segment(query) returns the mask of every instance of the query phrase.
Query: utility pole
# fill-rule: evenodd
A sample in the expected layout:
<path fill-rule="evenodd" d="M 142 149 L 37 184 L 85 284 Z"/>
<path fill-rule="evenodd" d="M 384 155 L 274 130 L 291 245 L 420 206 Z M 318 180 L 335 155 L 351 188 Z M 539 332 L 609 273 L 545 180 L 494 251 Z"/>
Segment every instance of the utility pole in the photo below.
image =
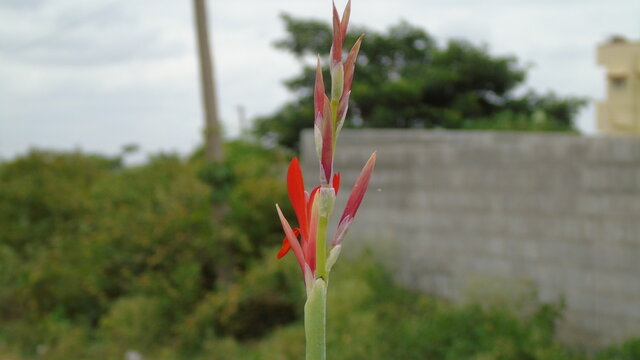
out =
<path fill-rule="evenodd" d="M 218 112 L 214 78 L 213 63 L 209 44 L 207 14 L 205 0 L 193 0 L 195 22 L 198 48 L 205 122 L 205 155 L 208 165 L 220 168 L 224 166 L 223 162 L 224 156 L 220 122 Z M 234 261 L 233 251 L 227 239 L 221 236 L 216 239 L 221 249 L 216 268 L 217 279 L 220 285 L 226 285 L 230 283 L 233 275 Z M 211 219 L 211 225 L 214 231 L 222 225 L 222 219 L 226 210 L 225 204 L 213 201 Z M 221 191 L 213 183 L 213 191 Z"/>
<path fill-rule="evenodd" d="M 213 64 L 209 43 L 208 30 L 208 25 L 205 0 L 193 0 L 194 6 L 199 56 L 200 69 L 205 120 L 205 150 L 207 159 L 213 161 L 223 161 L 223 150 L 221 136 L 221 130 L 218 112 L 214 79 Z"/>

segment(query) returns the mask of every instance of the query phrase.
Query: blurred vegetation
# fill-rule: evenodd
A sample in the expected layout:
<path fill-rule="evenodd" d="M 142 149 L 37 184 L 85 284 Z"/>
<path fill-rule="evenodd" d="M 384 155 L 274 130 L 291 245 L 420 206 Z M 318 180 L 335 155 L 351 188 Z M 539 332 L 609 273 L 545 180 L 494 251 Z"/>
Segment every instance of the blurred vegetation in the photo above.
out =
<path fill-rule="evenodd" d="M 401 22 L 384 32 L 362 27 L 352 27 L 345 43 L 346 51 L 361 33 L 366 33 L 357 64 L 345 127 L 478 129 L 528 131 L 575 131 L 574 118 L 586 103 L 585 99 L 574 97 L 562 97 L 552 93 L 538 94 L 532 90 L 521 94 L 516 92 L 523 84 L 528 70 L 512 56 L 493 56 L 486 46 L 478 46 L 462 39 L 452 39 L 440 46 L 432 36 L 422 29 L 405 22 Z M 283 14 L 286 31 L 285 38 L 276 43 L 276 47 L 290 53 L 300 60 L 302 73 L 284 83 L 296 98 L 283 106 L 276 113 L 255 119 L 255 131 L 259 136 L 275 137 L 280 144 L 292 148 L 297 147 L 299 134 L 302 129 L 311 127 L 313 123 L 313 91 L 316 53 L 328 59 L 332 35 L 329 24 L 320 21 L 299 19 Z M 329 86 L 328 66 L 325 66 L 325 86 Z"/>
<path fill-rule="evenodd" d="M 285 153 L 276 150 L 266 151 L 260 146 L 240 141 L 227 143 L 227 167 L 234 182 L 223 189 L 228 210 L 220 224 L 210 224 L 212 190 L 204 181 L 209 168 L 199 153 L 184 161 L 175 155 L 156 155 L 142 166 L 124 167 L 121 159 L 95 155 L 35 151 L 0 166 L 0 331 L 2 342 L 34 354 L 38 348 L 85 347 L 74 343 L 83 339 L 116 346 L 120 349 L 132 348 L 145 350 L 167 342 L 185 347 L 197 341 L 186 336 L 197 329 L 187 324 L 199 325 L 197 336 L 210 332 L 230 335 L 257 336 L 279 323 L 297 317 L 298 307 L 292 304 L 301 289 L 287 287 L 289 283 L 272 279 L 271 287 L 263 290 L 264 297 L 255 293 L 258 289 L 237 289 L 238 298 L 226 298 L 216 284 L 215 264 L 222 256 L 216 244 L 230 238 L 234 240 L 233 251 L 238 255 L 237 272 L 242 274 L 263 255 L 264 249 L 282 242 L 281 228 L 274 213 L 274 203 L 288 204 L 281 174 L 285 171 Z M 247 330 L 248 322 L 235 320 L 244 315 L 259 317 L 262 321 Z M 267 318 L 260 314 L 271 314 L 274 309 L 284 314 Z M 245 308 L 255 310 L 257 314 L 246 314 Z M 249 304 L 259 298 L 259 304 Z"/>
<path fill-rule="evenodd" d="M 0 165 L 0 359 L 123 359 L 127 351 L 150 359 L 302 359 L 304 350 L 304 336 L 301 316 L 305 295 L 299 270 L 291 256 L 279 261 L 274 257 L 283 236 L 273 206 L 276 201 L 288 209 L 283 178 L 287 154 L 241 141 L 227 143 L 225 174 L 214 178 L 227 180 L 209 182 L 211 171 L 199 152 L 186 160 L 174 155 L 156 155 L 143 165 L 124 166 L 121 158 L 82 154 L 36 151 Z M 556 323 L 561 315 L 560 306 L 545 304 L 523 317 L 506 306 L 456 306 L 394 286 L 385 272 L 368 257 L 352 261 L 343 260 L 336 266 L 329 297 L 329 359 L 585 359 L 585 355 L 557 344 L 553 337 Z M 235 284 L 223 287 L 216 283 L 215 263 L 223 256 L 215 245 L 232 238 L 238 260 Z M 223 184 L 228 210 L 225 220 L 212 225 L 209 218 L 212 193 L 208 183 Z M 594 354 L 596 360 L 640 358 L 640 341 L 632 341 Z"/>

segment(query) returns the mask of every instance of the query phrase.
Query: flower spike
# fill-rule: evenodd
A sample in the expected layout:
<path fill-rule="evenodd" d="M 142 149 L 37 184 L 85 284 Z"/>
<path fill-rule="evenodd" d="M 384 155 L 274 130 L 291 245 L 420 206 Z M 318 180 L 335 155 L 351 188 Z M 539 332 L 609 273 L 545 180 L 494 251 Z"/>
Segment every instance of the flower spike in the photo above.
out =
<path fill-rule="evenodd" d="M 307 299 L 304 309 L 304 320 L 307 346 L 306 353 L 306 360 L 326 359 L 326 298 L 329 274 L 340 254 L 342 247 L 341 243 L 363 200 L 375 165 L 376 155 L 375 151 L 365 165 L 354 185 L 339 222 L 329 253 L 327 255 L 327 228 L 333 213 L 340 184 L 340 173 L 333 173 L 333 162 L 338 136 L 344 122 L 348 106 L 354 75 L 356 61 L 363 37 L 359 37 L 344 59 L 343 50 L 351 13 L 351 0 L 348 0 L 341 19 L 334 2 L 332 9 L 332 41 L 329 58 L 329 71 L 331 76 L 329 97 L 326 92 L 319 55 L 318 55 L 313 93 L 314 109 L 313 116 L 315 145 L 319 163 L 321 184 L 309 193 L 305 192 L 303 176 L 298 159 L 294 157 L 289 166 L 287 176 L 287 186 L 289 198 L 298 221 L 298 227 L 292 229 L 278 205 L 276 207 L 285 235 L 278 257 L 283 257 L 292 249 L 301 269 L 307 293 Z"/>
<path fill-rule="evenodd" d="M 329 253 L 327 253 L 327 229 L 330 218 L 333 213 L 340 184 L 340 173 L 333 173 L 333 162 L 338 136 L 344 122 L 350 96 L 357 56 L 363 37 L 359 37 L 344 60 L 342 53 L 350 18 L 351 0 L 348 0 L 341 19 L 334 2 L 332 16 L 333 23 L 331 48 L 329 58 L 330 86 L 330 97 L 326 93 L 319 54 L 318 55 L 313 93 L 314 109 L 313 113 L 315 146 L 319 162 L 321 184 L 309 193 L 305 192 L 303 175 L 297 158 L 292 158 L 287 175 L 287 186 L 289 197 L 298 221 L 298 227 L 292 229 L 278 205 L 276 207 L 285 235 L 278 257 L 283 257 L 292 249 L 301 268 L 307 293 L 307 301 L 304 308 L 304 318 L 307 347 L 306 360 L 326 359 L 326 299 L 329 274 L 341 251 L 343 238 L 363 199 L 375 165 L 376 153 L 372 154 L 355 183 L 339 222 Z"/>

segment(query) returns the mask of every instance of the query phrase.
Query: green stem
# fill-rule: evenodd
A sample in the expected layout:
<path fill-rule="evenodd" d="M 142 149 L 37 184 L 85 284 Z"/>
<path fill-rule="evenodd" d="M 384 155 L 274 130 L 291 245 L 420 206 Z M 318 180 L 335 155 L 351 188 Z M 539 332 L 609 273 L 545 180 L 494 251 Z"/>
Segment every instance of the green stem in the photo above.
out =
<path fill-rule="evenodd" d="M 306 360 L 326 360 L 326 298 L 327 290 L 325 281 L 322 279 L 316 279 L 305 305 L 304 309 L 306 344 Z"/>
<path fill-rule="evenodd" d="M 326 236 L 328 224 L 328 218 L 320 215 L 318 225 L 318 229 L 316 241 L 316 277 L 326 279 L 326 257 L 327 259 L 326 251 Z"/>

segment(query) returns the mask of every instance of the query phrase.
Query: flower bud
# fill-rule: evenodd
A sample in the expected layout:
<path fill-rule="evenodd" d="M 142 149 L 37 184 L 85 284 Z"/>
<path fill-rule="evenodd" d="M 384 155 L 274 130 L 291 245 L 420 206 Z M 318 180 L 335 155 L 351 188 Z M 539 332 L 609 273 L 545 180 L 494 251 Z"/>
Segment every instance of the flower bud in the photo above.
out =
<path fill-rule="evenodd" d="M 329 218 L 334 208 L 336 195 L 335 197 L 335 191 L 333 187 L 326 187 L 322 186 L 320 190 L 318 196 L 319 194 L 319 201 L 318 212 L 321 217 Z"/>

